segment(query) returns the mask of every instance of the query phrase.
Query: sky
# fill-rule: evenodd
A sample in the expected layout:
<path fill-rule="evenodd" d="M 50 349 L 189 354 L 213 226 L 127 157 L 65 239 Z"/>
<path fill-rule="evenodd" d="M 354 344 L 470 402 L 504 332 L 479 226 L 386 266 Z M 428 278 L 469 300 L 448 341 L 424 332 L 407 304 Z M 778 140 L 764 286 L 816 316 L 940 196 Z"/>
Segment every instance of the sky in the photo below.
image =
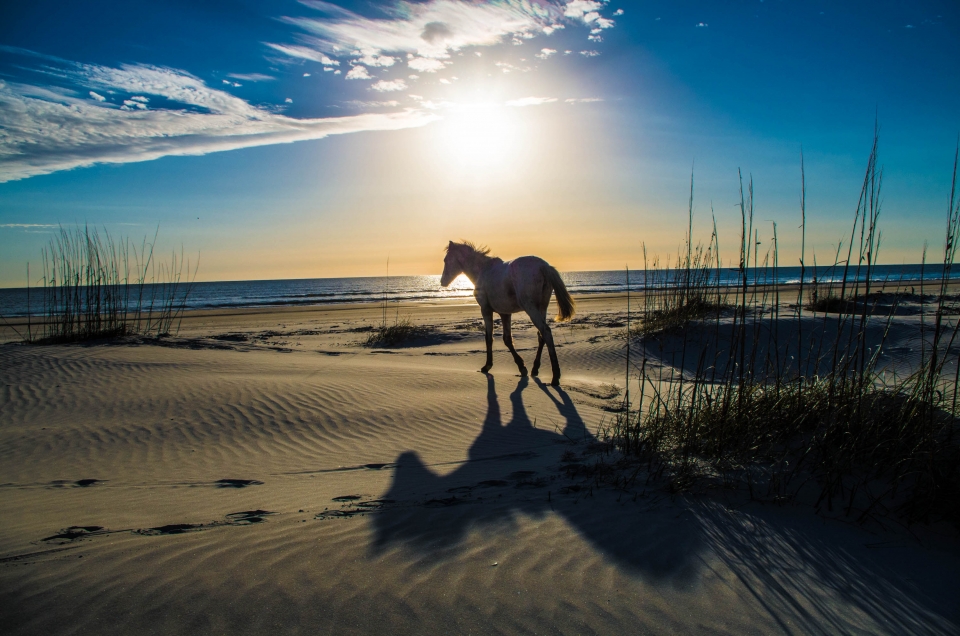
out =
<path fill-rule="evenodd" d="M 156 234 L 159 253 L 180 252 L 198 262 L 197 281 L 440 274 L 446 242 L 467 238 L 506 258 L 536 253 L 563 271 L 642 268 L 644 246 L 649 254 L 675 255 L 686 234 L 691 175 L 694 182 L 694 240 L 707 240 L 715 217 L 725 264 L 734 258 L 739 239 L 740 175 L 754 183 L 756 222 L 766 246 L 776 222 L 782 266 L 799 264 L 801 150 L 805 168 L 808 262 L 827 263 L 850 230 L 877 122 L 883 179 L 881 263 L 919 262 L 925 241 L 933 254 L 940 250 L 960 125 L 960 6 L 954 1 L 683 0 L 642 2 L 611 0 L 443 0 L 360 2 L 215 0 L 31 2 L 0 6 L 0 287 L 20 287 L 39 278 L 43 251 L 59 227 L 91 226 L 139 242 Z"/>

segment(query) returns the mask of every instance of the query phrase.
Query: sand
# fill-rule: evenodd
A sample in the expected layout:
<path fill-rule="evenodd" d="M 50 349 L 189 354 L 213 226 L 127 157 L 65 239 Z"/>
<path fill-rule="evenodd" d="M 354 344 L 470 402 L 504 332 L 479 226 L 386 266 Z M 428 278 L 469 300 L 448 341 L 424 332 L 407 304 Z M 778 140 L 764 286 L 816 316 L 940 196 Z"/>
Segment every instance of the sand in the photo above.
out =
<path fill-rule="evenodd" d="M 623 340 L 616 339 L 623 297 L 580 298 L 579 322 L 555 329 L 563 375 L 561 390 L 520 376 L 498 338 L 491 375 L 476 372 L 483 362 L 479 312 L 469 301 L 391 307 L 390 311 L 440 331 L 408 348 L 370 349 L 356 346 L 382 316 L 377 305 L 191 313 L 165 346 L 133 342 L 66 346 L 0 345 L 0 623 L 4 634 L 358 633 L 504 633 L 955 634 L 960 632 L 960 540 L 945 528 L 868 527 L 815 515 L 810 506 L 753 503 L 735 493 L 672 497 L 656 484 L 619 492 L 578 471 L 601 449 L 593 435 L 615 412 L 624 375 Z M 515 340 L 529 366 L 537 337 L 527 318 L 516 317 Z"/>

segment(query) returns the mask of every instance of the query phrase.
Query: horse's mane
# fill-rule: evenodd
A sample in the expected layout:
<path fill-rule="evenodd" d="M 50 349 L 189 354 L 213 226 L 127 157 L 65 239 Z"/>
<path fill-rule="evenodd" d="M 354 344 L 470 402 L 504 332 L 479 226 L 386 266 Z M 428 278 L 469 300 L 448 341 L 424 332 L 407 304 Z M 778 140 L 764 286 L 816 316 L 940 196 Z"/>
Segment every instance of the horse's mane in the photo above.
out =
<path fill-rule="evenodd" d="M 476 246 L 473 242 L 462 240 L 458 243 L 451 243 L 445 248 L 448 252 L 451 246 L 462 246 L 468 248 L 477 254 L 483 256 L 489 256 L 490 248 L 483 246 Z"/>

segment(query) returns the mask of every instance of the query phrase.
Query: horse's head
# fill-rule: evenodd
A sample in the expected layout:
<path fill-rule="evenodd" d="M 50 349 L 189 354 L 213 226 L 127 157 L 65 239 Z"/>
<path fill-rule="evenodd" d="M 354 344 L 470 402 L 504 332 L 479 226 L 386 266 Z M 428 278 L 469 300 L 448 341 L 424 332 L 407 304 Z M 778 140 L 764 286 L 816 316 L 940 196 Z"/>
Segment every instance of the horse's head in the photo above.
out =
<path fill-rule="evenodd" d="M 460 249 L 462 246 L 450 241 L 446 253 L 444 260 L 444 268 L 440 282 L 441 286 L 445 287 L 451 284 L 452 281 L 464 271 Z"/>

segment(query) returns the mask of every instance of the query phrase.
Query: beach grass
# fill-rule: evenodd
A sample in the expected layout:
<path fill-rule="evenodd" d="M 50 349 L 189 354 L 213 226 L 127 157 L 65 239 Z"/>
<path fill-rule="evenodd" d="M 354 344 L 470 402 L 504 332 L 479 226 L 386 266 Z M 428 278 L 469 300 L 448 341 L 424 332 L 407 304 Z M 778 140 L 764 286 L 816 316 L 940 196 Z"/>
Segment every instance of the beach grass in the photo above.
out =
<path fill-rule="evenodd" d="M 39 296 L 40 317 L 35 330 L 32 320 L 28 324 L 25 341 L 36 344 L 62 343 L 134 335 L 161 337 L 178 328 L 196 270 L 180 253 L 173 252 L 168 262 L 160 262 L 154 257 L 155 235 L 152 243 L 145 238 L 138 247 L 127 238 L 114 239 L 107 230 L 79 226 L 71 229 L 62 227 L 42 252 L 43 274 L 40 287 L 34 293 Z M 28 279 L 28 316 L 30 311 Z"/>
<path fill-rule="evenodd" d="M 921 282 L 919 301 L 919 361 L 908 371 L 891 366 L 887 348 L 896 311 L 906 294 L 894 294 L 885 316 L 878 305 L 871 276 L 880 245 L 879 219 L 882 176 L 875 137 L 849 239 L 829 268 L 840 275 L 834 284 L 805 289 L 802 252 L 800 285 L 792 305 L 777 281 L 778 253 L 774 224 L 771 244 L 760 263 L 754 217 L 752 180 L 745 189 L 741 178 L 741 226 L 738 286 L 724 288 L 701 269 L 716 241 L 716 231 L 707 250 L 689 248 L 678 272 L 653 271 L 650 281 L 676 280 L 674 287 L 653 286 L 652 301 L 641 309 L 640 328 L 631 334 L 640 353 L 630 362 L 640 383 L 637 405 L 627 404 L 609 430 L 610 438 L 625 455 L 642 461 L 652 478 L 667 478 L 672 489 L 681 490 L 709 484 L 746 485 L 752 495 L 776 500 L 805 499 L 821 509 L 855 516 L 858 520 L 894 515 L 911 522 L 947 519 L 960 525 L 960 429 L 957 406 L 959 373 L 955 298 L 947 292 L 960 234 L 960 207 L 954 186 L 950 199 L 943 256 L 943 276 L 929 295 Z M 689 299 L 710 299 L 710 310 L 681 312 L 678 308 L 697 305 Z M 805 244 L 806 222 L 805 197 L 801 195 L 801 226 Z M 689 327 L 671 332 L 660 325 Z M 801 158 L 801 190 L 805 192 Z"/>
<path fill-rule="evenodd" d="M 366 347 L 392 347 L 401 346 L 420 338 L 426 337 L 432 334 L 434 330 L 429 327 L 415 324 L 407 317 L 397 317 L 392 324 L 382 323 L 375 328 L 361 344 Z"/>

